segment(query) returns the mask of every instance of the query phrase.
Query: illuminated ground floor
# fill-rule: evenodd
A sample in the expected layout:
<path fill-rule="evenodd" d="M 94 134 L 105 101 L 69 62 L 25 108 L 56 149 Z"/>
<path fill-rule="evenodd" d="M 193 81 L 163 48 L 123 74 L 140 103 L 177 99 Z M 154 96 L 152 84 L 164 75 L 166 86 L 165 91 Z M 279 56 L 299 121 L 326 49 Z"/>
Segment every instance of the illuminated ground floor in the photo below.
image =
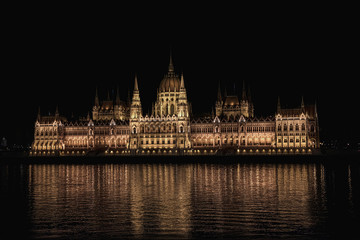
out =
<path fill-rule="evenodd" d="M 145 156 L 150 155 L 184 155 L 189 156 L 194 155 L 294 155 L 301 154 L 310 155 L 319 153 L 319 149 L 305 148 L 283 148 L 261 147 L 248 147 L 246 148 L 220 148 L 216 149 L 212 148 L 194 149 L 138 149 L 134 150 L 126 149 L 117 149 L 109 148 L 105 150 L 72 149 L 62 150 L 46 150 L 30 151 L 28 156 L 118 156 L 141 155 Z"/>

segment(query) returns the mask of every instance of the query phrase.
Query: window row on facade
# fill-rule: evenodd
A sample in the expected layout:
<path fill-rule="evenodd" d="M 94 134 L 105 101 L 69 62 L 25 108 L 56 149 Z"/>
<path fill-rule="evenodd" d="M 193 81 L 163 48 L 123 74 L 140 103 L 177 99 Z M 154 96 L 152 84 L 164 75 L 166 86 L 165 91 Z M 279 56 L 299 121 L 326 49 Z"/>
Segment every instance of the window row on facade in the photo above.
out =
<path fill-rule="evenodd" d="M 193 126 L 191 128 L 191 132 L 194 133 L 227 133 L 246 132 L 244 131 L 251 132 L 274 132 L 276 127 L 272 126 L 240 126 L 236 125 L 234 126 L 223 126 L 219 127 L 217 126 L 213 127 Z"/>

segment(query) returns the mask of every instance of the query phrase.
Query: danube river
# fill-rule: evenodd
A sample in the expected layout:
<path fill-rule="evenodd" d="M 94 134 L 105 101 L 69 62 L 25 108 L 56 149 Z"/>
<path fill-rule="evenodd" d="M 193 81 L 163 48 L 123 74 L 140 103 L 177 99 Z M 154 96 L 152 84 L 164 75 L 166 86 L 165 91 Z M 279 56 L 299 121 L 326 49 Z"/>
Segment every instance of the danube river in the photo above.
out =
<path fill-rule="evenodd" d="M 40 239 L 195 239 L 201 238 L 281 239 L 319 239 L 336 238 L 341 239 L 358 238 L 360 222 L 360 167 L 358 163 L 323 163 L 278 163 L 190 164 L 164 163 L 132 164 L 0 164 L 1 229 L 0 239 L 14 239 L 18 237 Z"/>

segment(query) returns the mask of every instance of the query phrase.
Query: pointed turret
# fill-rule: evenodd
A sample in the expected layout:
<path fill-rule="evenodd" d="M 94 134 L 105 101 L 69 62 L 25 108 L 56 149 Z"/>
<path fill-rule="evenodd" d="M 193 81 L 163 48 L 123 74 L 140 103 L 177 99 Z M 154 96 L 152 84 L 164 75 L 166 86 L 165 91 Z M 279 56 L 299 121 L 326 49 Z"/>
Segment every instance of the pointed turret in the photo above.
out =
<path fill-rule="evenodd" d="M 281 109 L 280 98 L 280 96 L 278 96 L 277 109 L 277 113 L 280 113 Z"/>
<path fill-rule="evenodd" d="M 306 112 L 305 111 L 304 99 L 302 95 L 301 102 L 301 108 L 302 112 Z"/>
<path fill-rule="evenodd" d="M 179 100 L 187 100 L 187 98 L 185 86 L 183 72 L 181 75 L 180 89 Z"/>
<path fill-rule="evenodd" d="M 56 107 L 55 114 L 55 118 L 58 119 L 59 118 L 59 114 L 58 105 Z"/>
<path fill-rule="evenodd" d="M 117 85 L 116 99 L 115 103 L 117 104 L 115 105 L 120 105 L 120 99 L 119 88 Z"/>
<path fill-rule="evenodd" d="M 251 93 L 250 89 L 250 85 L 248 83 L 248 90 L 247 88 L 248 92 L 247 90 L 247 95 L 249 103 L 252 103 Z"/>
<path fill-rule="evenodd" d="M 182 72 L 181 76 L 181 80 L 180 89 L 185 89 L 184 79 L 183 74 Z"/>
<path fill-rule="evenodd" d="M 98 91 L 97 86 L 96 88 L 95 101 L 95 106 L 99 106 L 100 104 L 99 105 Z"/>
<path fill-rule="evenodd" d="M 218 87 L 217 100 L 215 104 L 215 112 L 216 116 L 220 116 L 222 113 L 222 109 L 223 101 L 221 93 L 221 89 L 220 82 L 219 80 Z M 225 90 L 225 95 L 226 93 L 226 88 Z"/>
<path fill-rule="evenodd" d="M 218 86 L 217 101 L 220 102 L 222 101 L 221 90 L 220 82 L 219 80 Z"/>
<path fill-rule="evenodd" d="M 175 114 L 181 118 L 188 117 L 189 115 L 188 107 L 187 96 L 185 86 L 183 72 L 181 75 L 180 89 L 178 101 L 177 108 L 177 113 Z"/>
<path fill-rule="evenodd" d="M 38 108 L 37 121 L 40 121 L 41 117 L 40 106 Z"/>
<path fill-rule="evenodd" d="M 130 117 L 133 118 L 139 118 L 141 115 L 142 117 L 142 111 L 140 98 L 138 86 L 137 75 L 135 74 L 134 86 L 132 102 L 131 101 L 130 113 Z"/>
<path fill-rule="evenodd" d="M 247 97 L 245 85 L 245 81 L 243 81 L 242 92 L 242 98 L 240 98 L 244 101 L 248 100 Z"/>
<path fill-rule="evenodd" d="M 135 74 L 134 88 L 134 91 L 138 91 L 138 87 L 137 74 Z"/>

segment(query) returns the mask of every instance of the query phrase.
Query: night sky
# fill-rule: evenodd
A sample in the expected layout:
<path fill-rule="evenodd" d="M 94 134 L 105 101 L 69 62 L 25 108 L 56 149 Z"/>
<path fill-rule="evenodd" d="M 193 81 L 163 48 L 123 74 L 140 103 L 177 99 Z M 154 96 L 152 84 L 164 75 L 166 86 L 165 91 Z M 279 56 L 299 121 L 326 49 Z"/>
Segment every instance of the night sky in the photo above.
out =
<path fill-rule="evenodd" d="M 183 71 L 188 100 L 192 103 L 194 113 L 210 113 L 216 101 L 219 80 L 223 91 L 226 86 L 228 95 L 234 93 L 241 94 L 242 80 L 250 85 L 256 116 L 274 115 L 279 95 L 283 107 L 299 107 L 303 95 L 306 104 L 313 104 L 317 102 L 322 140 L 335 139 L 359 141 L 358 112 L 358 83 L 359 79 L 357 55 L 355 51 L 355 32 L 349 23 L 334 16 L 330 18 L 315 12 L 303 14 L 269 15 L 260 17 L 255 15 L 248 17 L 233 15 L 220 18 L 214 12 L 202 15 L 183 13 L 175 17 L 168 13 L 156 21 L 149 18 L 139 18 L 137 14 L 127 18 L 112 14 L 91 18 L 89 14 L 63 14 L 50 12 L 46 14 L 18 15 L 6 21 L 2 36 L 3 40 L 2 49 L 1 114 L 0 137 L 6 137 L 10 143 L 29 144 L 33 141 L 33 129 L 39 105 L 43 115 L 53 114 L 57 105 L 61 114 L 69 118 L 72 114 L 76 117 L 86 116 L 93 106 L 96 86 L 101 99 L 105 99 L 108 91 L 115 97 L 116 87 L 119 86 L 122 100 L 126 101 L 129 88 L 132 92 L 135 72 L 137 74 L 141 99 L 144 113 L 151 111 L 151 103 L 156 101 L 156 90 L 168 68 L 170 48 L 172 51 L 175 70 L 179 75 Z"/>

